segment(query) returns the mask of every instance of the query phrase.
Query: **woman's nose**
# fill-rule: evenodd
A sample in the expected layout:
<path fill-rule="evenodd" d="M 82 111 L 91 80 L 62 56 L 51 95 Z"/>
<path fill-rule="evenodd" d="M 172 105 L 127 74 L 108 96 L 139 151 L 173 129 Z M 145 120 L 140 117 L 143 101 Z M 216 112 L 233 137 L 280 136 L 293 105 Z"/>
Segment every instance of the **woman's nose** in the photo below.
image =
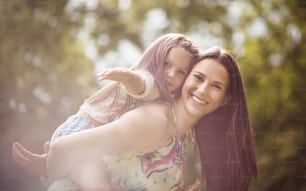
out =
<path fill-rule="evenodd" d="M 198 88 L 198 91 L 202 93 L 209 93 L 207 92 L 208 90 L 208 85 L 210 85 L 206 82 L 204 82 L 200 84 Z"/>

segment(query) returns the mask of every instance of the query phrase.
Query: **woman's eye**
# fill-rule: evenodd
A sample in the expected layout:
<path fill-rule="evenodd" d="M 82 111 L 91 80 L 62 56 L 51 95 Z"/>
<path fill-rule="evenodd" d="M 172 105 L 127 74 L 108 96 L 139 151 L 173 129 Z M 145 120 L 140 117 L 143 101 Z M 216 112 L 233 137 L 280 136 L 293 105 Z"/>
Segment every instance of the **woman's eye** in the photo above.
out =
<path fill-rule="evenodd" d="M 219 85 L 214 84 L 213 87 L 214 89 L 218 90 L 222 90 L 222 87 Z"/>
<path fill-rule="evenodd" d="M 202 77 L 198 75 L 194 75 L 194 78 L 198 81 L 202 81 Z"/>

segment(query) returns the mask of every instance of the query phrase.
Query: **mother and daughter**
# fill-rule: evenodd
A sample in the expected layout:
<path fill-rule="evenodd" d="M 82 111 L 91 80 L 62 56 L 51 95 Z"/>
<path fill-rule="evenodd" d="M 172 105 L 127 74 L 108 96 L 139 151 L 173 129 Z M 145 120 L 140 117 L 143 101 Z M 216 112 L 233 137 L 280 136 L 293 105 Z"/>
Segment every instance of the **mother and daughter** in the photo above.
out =
<path fill-rule="evenodd" d="M 111 82 L 84 102 L 77 114 L 71 117 L 55 131 L 47 154 L 36 155 L 27 150 L 18 143 L 14 143 L 12 152 L 14 160 L 22 167 L 35 173 L 47 177 L 51 184 L 48 190 L 130 190 L 206 190 L 213 191 L 236 190 L 248 190 L 253 177 L 257 177 L 257 170 L 253 137 L 248 114 L 247 105 L 243 82 L 237 63 L 229 52 L 221 48 L 212 48 L 200 53 L 186 36 L 179 34 L 167 34 L 154 41 L 145 52 L 138 64 L 134 65 L 131 70 L 119 69 L 108 70 L 99 75 L 100 79 L 111 79 L 119 82 Z M 201 172 L 193 184 L 187 188 L 183 181 L 186 170 L 186 159 L 191 156 L 184 150 L 190 146 L 194 147 L 194 158 L 200 160 Z M 41 168 L 33 168 L 34 161 L 39 161 Z M 194 141 L 187 141 L 190 134 Z"/>

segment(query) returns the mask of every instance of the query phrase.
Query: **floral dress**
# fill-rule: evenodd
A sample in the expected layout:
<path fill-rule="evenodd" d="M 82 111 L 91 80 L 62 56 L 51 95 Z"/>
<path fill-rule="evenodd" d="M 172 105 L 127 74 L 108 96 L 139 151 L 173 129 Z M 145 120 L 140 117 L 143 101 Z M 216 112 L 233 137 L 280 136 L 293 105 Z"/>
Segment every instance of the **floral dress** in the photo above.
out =
<path fill-rule="evenodd" d="M 179 136 L 172 136 L 163 147 L 156 151 L 151 153 L 129 152 L 131 153 L 124 154 L 117 156 L 107 156 L 104 158 L 107 165 L 109 179 L 112 186 L 112 191 L 156 191 L 169 191 L 180 190 L 182 181 L 184 166 L 184 161 L 182 153 L 182 141 Z"/>

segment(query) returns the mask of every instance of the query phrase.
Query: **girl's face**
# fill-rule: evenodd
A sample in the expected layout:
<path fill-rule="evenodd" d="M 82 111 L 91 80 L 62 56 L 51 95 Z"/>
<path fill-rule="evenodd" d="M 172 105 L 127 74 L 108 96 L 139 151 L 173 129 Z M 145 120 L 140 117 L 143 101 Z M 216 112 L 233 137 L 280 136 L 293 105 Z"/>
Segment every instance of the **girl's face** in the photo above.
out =
<path fill-rule="evenodd" d="M 165 77 L 167 81 L 169 90 L 173 93 L 181 87 L 183 83 L 187 76 L 191 66 L 191 61 L 192 57 L 190 53 L 183 48 L 179 47 L 173 47 L 169 51 L 165 65 Z"/>
<path fill-rule="evenodd" d="M 226 69 L 217 61 L 213 59 L 204 59 L 195 65 L 190 73 L 187 78 L 182 89 L 182 96 L 184 104 L 186 111 L 193 115 L 201 117 L 215 110 L 226 102 L 226 95 L 229 85 L 229 75 Z"/>

